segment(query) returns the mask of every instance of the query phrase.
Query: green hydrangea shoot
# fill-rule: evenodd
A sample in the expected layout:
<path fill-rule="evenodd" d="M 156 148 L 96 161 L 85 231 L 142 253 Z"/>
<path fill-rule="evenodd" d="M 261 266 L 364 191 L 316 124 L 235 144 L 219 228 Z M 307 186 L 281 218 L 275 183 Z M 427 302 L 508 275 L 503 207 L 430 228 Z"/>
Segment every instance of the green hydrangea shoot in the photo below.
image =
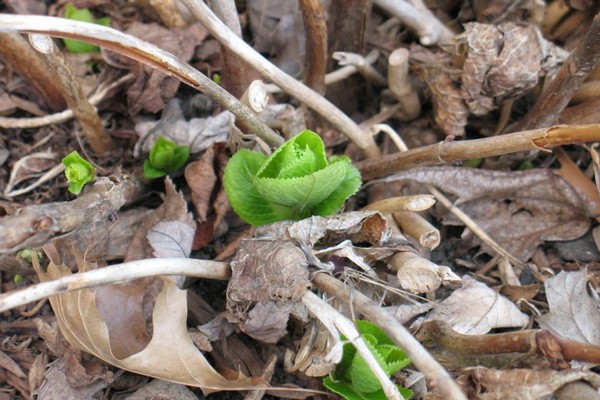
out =
<path fill-rule="evenodd" d="M 79 155 L 77 151 L 74 151 L 61 160 L 65 168 L 65 174 L 66 178 L 69 183 L 68 190 L 72 193 L 78 195 L 81 191 L 83 186 L 88 182 L 92 181 L 95 177 L 95 170 L 93 166 Z"/>
<path fill-rule="evenodd" d="M 344 344 L 342 359 L 330 376 L 324 378 L 323 383 L 326 388 L 348 400 L 386 400 L 387 398 L 380 383 L 366 362 L 351 343 Z M 390 376 L 411 363 L 410 359 L 385 333 L 382 329 L 370 322 L 362 320 L 357 320 L 356 325 L 369 349 L 384 371 Z M 405 399 L 409 399 L 412 395 L 412 391 L 398 385 L 398 390 Z"/>
<path fill-rule="evenodd" d="M 68 19 L 85 22 L 93 23 L 104 26 L 110 26 L 110 18 L 106 17 L 95 19 L 89 9 L 79 9 L 71 4 L 67 4 L 65 7 L 64 17 Z M 90 53 L 99 52 L 99 47 L 89 43 L 71 39 L 63 39 L 63 41 L 67 50 L 72 53 Z"/>
<path fill-rule="evenodd" d="M 334 214 L 341 209 L 346 199 L 357 191 L 361 185 L 360 173 L 352 164 L 349 158 L 344 156 L 335 156 L 327 159 L 323 142 L 317 134 L 309 130 L 305 130 L 282 145 L 269 156 L 245 149 L 239 150 L 228 162 L 224 175 L 224 185 L 227 196 L 233 209 L 243 220 L 252 225 L 262 225 L 283 220 L 299 220 L 315 215 L 325 216 Z"/>
<path fill-rule="evenodd" d="M 152 179 L 159 178 L 164 176 L 181 168 L 188 160 L 190 152 L 189 146 L 180 146 L 172 141 L 162 137 L 158 137 L 151 149 L 148 159 L 144 162 L 143 169 L 144 178 Z"/>

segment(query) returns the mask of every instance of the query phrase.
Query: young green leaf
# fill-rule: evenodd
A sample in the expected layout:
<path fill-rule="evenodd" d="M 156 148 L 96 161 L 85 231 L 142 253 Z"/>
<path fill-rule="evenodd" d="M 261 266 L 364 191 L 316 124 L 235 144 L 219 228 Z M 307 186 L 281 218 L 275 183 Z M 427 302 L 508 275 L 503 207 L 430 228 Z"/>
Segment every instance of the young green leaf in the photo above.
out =
<path fill-rule="evenodd" d="M 305 130 L 282 145 L 268 157 L 260 153 L 247 150 L 239 150 L 230 160 L 225 170 L 224 181 L 225 190 L 234 211 L 245 221 L 253 225 L 262 225 L 286 219 L 298 220 L 315 215 L 327 216 L 339 211 L 346 199 L 357 191 L 361 184 L 360 174 L 347 157 L 339 156 L 327 160 L 324 144 L 319 136 L 311 131 Z"/>
<path fill-rule="evenodd" d="M 89 9 L 79 9 L 71 4 L 66 4 L 64 17 L 68 19 L 85 22 L 93 23 L 105 26 L 110 26 L 110 19 L 106 17 L 95 19 Z M 89 43 L 70 39 L 63 39 L 65 46 L 70 53 L 91 53 L 99 51 L 99 47 Z"/>
<path fill-rule="evenodd" d="M 327 388 L 349 400 L 378 399 L 386 399 L 386 396 L 379 382 L 364 359 L 358 354 L 352 344 L 348 343 L 344 345 L 342 359 L 330 377 L 324 378 L 323 383 Z M 409 364 L 410 360 L 399 347 L 394 344 L 381 328 L 367 321 L 357 320 L 356 325 L 369 349 L 385 372 L 390 376 Z M 412 394 L 411 390 L 398 386 L 400 392 L 407 400 Z"/>
<path fill-rule="evenodd" d="M 144 161 L 143 169 L 144 177 L 151 179 L 162 177 L 181 168 L 185 164 L 189 157 L 190 150 L 189 146 L 180 146 L 172 141 L 162 137 L 158 137 L 151 149 L 148 160 Z"/>
<path fill-rule="evenodd" d="M 69 183 L 68 190 L 74 194 L 79 194 L 83 186 L 88 182 L 93 180 L 95 176 L 95 170 L 93 166 L 79 155 L 77 151 L 74 151 L 61 160 L 65 168 L 65 175 Z"/>

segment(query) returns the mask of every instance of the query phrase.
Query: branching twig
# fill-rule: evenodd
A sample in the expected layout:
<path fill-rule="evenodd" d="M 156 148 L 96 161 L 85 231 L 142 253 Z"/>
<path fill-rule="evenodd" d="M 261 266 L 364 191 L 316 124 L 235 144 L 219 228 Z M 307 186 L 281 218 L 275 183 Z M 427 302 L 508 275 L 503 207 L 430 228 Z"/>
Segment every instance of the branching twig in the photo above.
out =
<path fill-rule="evenodd" d="M 351 303 L 358 312 L 364 315 L 383 329 L 386 333 L 410 358 L 412 362 L 426 377 L 430 385 L 438 389 L 444 399 L 452 400 L 467 399 L 448 373 L 404 327 L 389 313 L 360 292 L 354 291 L 338 280 L 324 273 L 317 273 L 313 279 L 313 283 L 322 290 L 349 304 Z"/>
<path fill-rule="evenodd" d="M 430 11 L 423 7 L 415 7 L 404 0 L 374 0 L 374 4 L 385 10 L 392 15 L 398 18 L 405 24 L 416 32 L 420 39 L 421 44 L 428 46 L 441 42 L 449 40 L 454 37 L 454 33 L 435 17 Z"/>
<path fill-rule="evenodd" d="M 187 258 L 156 258 L 133 261 L 66 276 L 55 280 L 44 282 L 29 286 L 23 289 L 0 295 L 0 313 L 4 311 L 48 297 L 77 290 L 105 285 L 120 283 L 146 277 L 162 275 L 181 275 L 200 278 L 224 280 L 228 279 L 230 272 L 229 263 Z"/>
<path fill-rule="evenodd" d="M 560 115 L 580 86 L 585 80 L 600 58 L 600 13 L 598 13 L 593 20 L 591 25 L 585 36 L 558 71 L 537 100 L 534 105 L 520 121 L 509 128 L 514 131 L 531 129 L 550 126 L 556 123 Z"/>
<path fill-rule="evenodd" d="M 272 64 L 229 30 L 210 10 L 201 0 L 182 0 L 196 18 L 201 21 L 210 32 L 221 43 L 235 52 L 264 76 L 278 85 L 286 92 L 303 102 L 327 120 L 361 149 L 368 157 L 377 157 L 380 153 L 379 149 L 372 138 L 363 132 L 358 125 L 336 107 L 324 98 L 300 82 L 288 75 Z"/>
<path fill-rule="evenodd" d="M 44 16 L 0 14 L 0 32 L 19 32 L 39 33 L 66 38 L 86 41 L 106 48 L 150 66 L 191 86 L 208 94 L 219 104 L 233 113 L 237 118 L 236 122 L 248 132 L 256 134 L 271 146 L 279 146 L 284 140 L 256 116 L 253 112 L 243 105 L 234 97 L 210 79 L 191 66 L 169 53 L 153 45 L 132 36 L 104 26 L 65 19 Z"/>
<path fill-rule="evenodd" d="M 393 174 L 395 172 L 421 166 L 434 165 L 455 161 L 495 156 L 530 150 L 543 150 L 561 145 L 600 141 L 600 124 L 567 126 L 562 125 L 480 139 L 449 142 L 442 142 L 380 157 L 376 159 L 362 161 L 357 164 L 362 176 L 363 180 L 369 180 Z"/>

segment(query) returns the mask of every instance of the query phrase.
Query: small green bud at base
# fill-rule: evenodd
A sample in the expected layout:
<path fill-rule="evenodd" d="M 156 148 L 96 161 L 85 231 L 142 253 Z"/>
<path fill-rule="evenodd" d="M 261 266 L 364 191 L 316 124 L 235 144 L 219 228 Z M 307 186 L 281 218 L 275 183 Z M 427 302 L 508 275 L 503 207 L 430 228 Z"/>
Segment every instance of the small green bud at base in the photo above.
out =
<path fill-rule="evenodd" d="M 65 174 L 66 178 L 69 183 L 68 190 L 74 194 L 79 194 L 86 183 L 92 181 L 95 176 L 95 170 L 93 166 L 79 155 L 77 151 L 74 151 L 61 160 L 65 168 Z"/>

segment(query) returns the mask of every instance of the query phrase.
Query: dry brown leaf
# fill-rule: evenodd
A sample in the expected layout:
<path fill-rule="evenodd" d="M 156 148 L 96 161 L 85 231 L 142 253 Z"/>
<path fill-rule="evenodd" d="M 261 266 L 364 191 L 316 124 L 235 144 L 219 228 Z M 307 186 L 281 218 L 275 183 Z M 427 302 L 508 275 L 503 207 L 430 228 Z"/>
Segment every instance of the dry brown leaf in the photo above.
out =
<path fill-rule="evenodd" d="M 201 223 L 207 220 L 207 216 L 210 208 L 210 201 L 217 179 L 214 167 L 214 157 L 215 155 L 214 146 L 211 146 L 203 153 L 199 160 L 191 162 L 186 166 L 184 175 L 191 191 L 192 202 L 195 208 Z"/>
<path fill-rule="evenodd" d="M 186 328 L 187 308 L 186 290 L 181 290 L 169 279 L 162 279 L 163 287 L 155 303 L 152 320 L 153 324 L 153 335 L 148 344 L 141 351 L 119 359 L 114 353 L 108 328 L 96 306 L 96 296 L 93 290 L 85 289 L 56 296 L 50 299 L 62 332 L 69 343 L 78 349 L 92 354 L 110 364 L 133 372 L 200 388 L 206 393 L 222 390 L 236 390 L 255 386 L 251 379 L 241 375 L 233 380 L 227 380 L 215 370 L 192 342 Z M 37 271 L 41 281 L 53 280 L 72 273 L 67 266 L 50 263 L 47 272 L 42 272 L 37 266 Z"/>
<path fill-rule="evenodd" d="M 591 221 L 586 212 L 587 204 L 569 184 L 552 170 L 540 169 L 507 172 L 465 168 L 443 167 L 431 167 L 403 172 L 385 180 L 410 180 L 434 185 L 440 189 L 457 197 L 456 205 L 477 223 L 482 229 L 511 254 L 523 261 L 527 261 L 533 254 L 537 245 L 546 240 L 573 240 L 585 234 L 590 227 Z M 445 216 L 442 223 L 453 225 L 461 224 L 456 218 L 444 211 Z M 482 250 L 494 254 L 492 250 L 482 244 Z"/>
<path fill-rule="evenodd" d="M 576 341 L 600 345 L 600 316 L 598 312 L 599 304 L 598 299 L 588 295 L 587 286 L 586 270 L 581 270 L 576 272 L 561 272 L 556 276 L 545 281 L 546 294 L 550 311 L 537 319 L 541 328 L 548 330 L 562 337 Z"/>
<path fill-rule="evenodd" d="M 427 316 L 426 321 L 439 320 L 448 322 L 457 332 L 465 334 L 484 334 L 495 328 L 507 328 L 524 327 L 529 321 L 529 317 L 520 311 L 512 302 L 484 284 L 479 282 L 467 275 L 463 277 L 462 287 L 454 291 L 449 297 L 444 300 Z"/>
<path fill-rule="evenodd" d="M 105 60 L 111 65 L 121 68 L 130 69 L 134 74 L 136 79 L 127 91 L 128 106 L 127 111 L 133 116 L 141 111 L 156 113 L 164 107 L 166 101 L 174 96 L 180 84 L 179 80 L 170 77 L 157 70 L 147 66 L 143 66 L 129 58 L 106 50 L 102 50 Z M 191 59 L 195 48 L 207 37 L 208 31 L 200 24 L 191 25 L 183 29 L 177 28 L 167 29 L 156 23 L 147 24 L 134 21 L 125 32 L 153 44 L 187 62 Z"/>
<path fill-rule="evenodd" d="M 255 234 L 256 237 L 271 238 L 282 240 L 290 240 L 311 248 L 318 242 L 320 246 L 324 247 L 338 244 L 344 240 L 348 239 L 355 243 L 367 243 L 376 246 L 387 240 L 391 235 L 385 219 L 380 213 L 372 211 L 361 211 L 359 212 L 350 212 L 328 217 L 315 216 L 299 221 L 284 221 L 258 227 Z"/>
<path fill-rule="evenodd" d="M 309 279 L 307 256 L 296 246 L 290 242 L 266 239 L 249 239 L 241 242 L 240 247 L 235 258 L 231 263 L 232 275 L 227 288 L 227 307 L 241 322 L 241 329 L 248 329 L 248 334 L 258 339 L 272 343 L 276 342 L 287 333 L 286 328 L 289 313 L 306 318 L 306 310 L 298 301 L 311 286 Z M 255 307 L 250 310 L 251 305 Z"/>
<path fill-rule="evenodd" d="M 66 367 L 68 362 L 63 356 L 51 364 L 45 374 L 45 379 L 38 391 L 38 399 L 45 399 L 78 400 L 91 400 L 102 390 L 108 386 L 110 382 L 104 379 L 100 379 L 88 385 L 75 388 L 70 386 L 67 382 L 66 371 Z"/>
<path fill-rule="evenodd" d="M 499 399 L 512 400 L 536 400 L 552 396 L 555 391 L 568 383 L 580 380 L 584 380 L 590 383 L 596 389 L 600 387 L 600 378 L 592 372 L 569 370 L 561 371 L 549 370 L 515 369 L 499 370 L 482 367 L 468 368 L 465 375 L 461 376 L 457 380 L 470 394 L 469 398 L 485 400 Z"/>
<path fill-rule="evenodd" d="M 156 379 L 146 384 L 135 392 L 126 396 L 123 400 L 198 400 L 198 397 L 193 392 L 183 385 Z"/>
<path fill-rule="evenodd" d="M 192 244 L 194 236 L 194 227 L 180 221 L 161 221 L 152 227 L 147 234 L 148 241 L 154 250 L 154 256 L 157 258 L 167 258 L 176 257 L 185 258 L 190 256 Z"/>

